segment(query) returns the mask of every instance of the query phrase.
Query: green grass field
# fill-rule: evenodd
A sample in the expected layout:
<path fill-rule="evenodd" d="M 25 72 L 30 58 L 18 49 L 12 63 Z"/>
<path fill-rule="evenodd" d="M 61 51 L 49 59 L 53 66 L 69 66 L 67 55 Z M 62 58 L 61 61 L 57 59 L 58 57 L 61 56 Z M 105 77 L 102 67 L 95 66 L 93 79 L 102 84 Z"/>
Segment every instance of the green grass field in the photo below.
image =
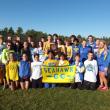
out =
<path fill-rule="evenodd" d="M 110 90 L 106 92 L 95 91 L 81 90 L 75 90 L 67 88 L 63 88 L 47 89 L 41 88 L 43 89 L 30 89 L 27 91 L 18 90 L 14 91 L 13 92 L 8 89 L 7 89 L 3 91 L 0 87 L 0 110 L 110 110 Z"/>

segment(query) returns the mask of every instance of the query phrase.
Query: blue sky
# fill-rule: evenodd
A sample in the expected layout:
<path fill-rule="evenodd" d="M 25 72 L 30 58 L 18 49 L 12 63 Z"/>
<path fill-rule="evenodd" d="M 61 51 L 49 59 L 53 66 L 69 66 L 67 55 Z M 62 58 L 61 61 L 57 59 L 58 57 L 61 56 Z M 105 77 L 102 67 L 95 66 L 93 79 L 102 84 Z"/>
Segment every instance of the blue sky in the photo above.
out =
<path fill-rule="evenodd" d="M 68 35 L 68 36 L 74 33 L 75 34 L 77 35 L 80 34 L 83 36 L 87 36 L 90 34 L 94 35 L 98 37 L 105 36 L 110 36 L 110 0 L 0 0 L 0 28 L 9 27 L 11 26 L 15 29 L 20 26 L 25 30 L 29 29 L 33 29 L 53 34 L 53 33 L 57 33 L 61 35 Z"/>

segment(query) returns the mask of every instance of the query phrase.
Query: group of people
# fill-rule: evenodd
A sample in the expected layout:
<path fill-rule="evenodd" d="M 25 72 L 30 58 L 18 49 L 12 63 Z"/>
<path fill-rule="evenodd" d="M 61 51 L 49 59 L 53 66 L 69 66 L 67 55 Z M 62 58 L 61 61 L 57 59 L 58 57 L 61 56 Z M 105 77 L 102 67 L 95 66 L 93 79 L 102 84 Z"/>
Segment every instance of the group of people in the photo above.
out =
<path fill-rule="evenodd" d="M 3 37 L 4 36 L 0 35 L 0 83 L 3 84 L 3 89 L 8 88 L 12 89 L 13 90 L 17 89 L 21 87 L 22 90 L 32 88 L 44 87 L 47 88 L 54 88 L 58 86 L 62 86 L 67 87 L 67 86 L 73 89 L 77 89 L 75 88 L 82 89 L 93 90 L 97 89 L 101 91 L 106 91 L 109 89 L 108 86 L 108 81 L 109 83 L 108 76 L 108 69 L 110 62 L 110 51 L 105 41 L 103 40 L 97 39 L 99 38 L 95 39 L 92 35 L 88 36 L 87 40 L 79 38 L 74 35 L 72 35 L 68 38 L 62 39 L 56 34 L 52 35 L 48 35 L 46 39 L 42 36 L 39 42 L 35 42 L 32 37 L 33 36 L 28 36 L 26 41 L 22 42 L 19 36 L 15 36 L 13 40 L 11 36 L 7 36 L 7 39 L 4 43 Z M 74 83 L 70 84 L 64 84 L 46 83 L 42 83 L 42 76 L 41 67 L 42 65 L 49 66 L 62 66 L 75 65 L 76 67 L 76 72 L 74 80 Z"/>

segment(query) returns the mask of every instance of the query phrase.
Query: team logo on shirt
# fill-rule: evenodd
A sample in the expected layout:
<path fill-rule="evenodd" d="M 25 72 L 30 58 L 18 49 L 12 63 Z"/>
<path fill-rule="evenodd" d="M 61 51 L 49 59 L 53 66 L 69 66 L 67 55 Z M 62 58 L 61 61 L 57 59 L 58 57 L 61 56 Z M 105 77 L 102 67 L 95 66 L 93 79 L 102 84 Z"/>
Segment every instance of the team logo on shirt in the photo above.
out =
<path fill-rule="evenodd" d="M 89 66 L 88 64 L 86 68 L 87 70 L 88 71 L 92 71 L 92 73 L 94 69 L 93 65 L 89 64 Z"/>

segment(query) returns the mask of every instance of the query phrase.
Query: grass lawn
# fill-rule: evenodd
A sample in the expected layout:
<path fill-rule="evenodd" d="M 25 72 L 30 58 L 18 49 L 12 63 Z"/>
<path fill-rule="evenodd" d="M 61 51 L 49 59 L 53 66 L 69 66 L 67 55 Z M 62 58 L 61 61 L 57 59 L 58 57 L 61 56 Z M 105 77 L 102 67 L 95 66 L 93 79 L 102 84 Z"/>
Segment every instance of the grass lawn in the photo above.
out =
<path fill-rule="evenodd" d="M 13 92 L 8 89 L 7 89 L 3 91 L 0 87 L 0 110 L 110 110 L 110 90 L 107 92 L 94 91 L 80 90 L 75 90 L 67 88 L 63 88 L 47 89 L 41 88 L 43 89 L 30 89 L 27 91 L 18 90 L 14 91 Z"/>

